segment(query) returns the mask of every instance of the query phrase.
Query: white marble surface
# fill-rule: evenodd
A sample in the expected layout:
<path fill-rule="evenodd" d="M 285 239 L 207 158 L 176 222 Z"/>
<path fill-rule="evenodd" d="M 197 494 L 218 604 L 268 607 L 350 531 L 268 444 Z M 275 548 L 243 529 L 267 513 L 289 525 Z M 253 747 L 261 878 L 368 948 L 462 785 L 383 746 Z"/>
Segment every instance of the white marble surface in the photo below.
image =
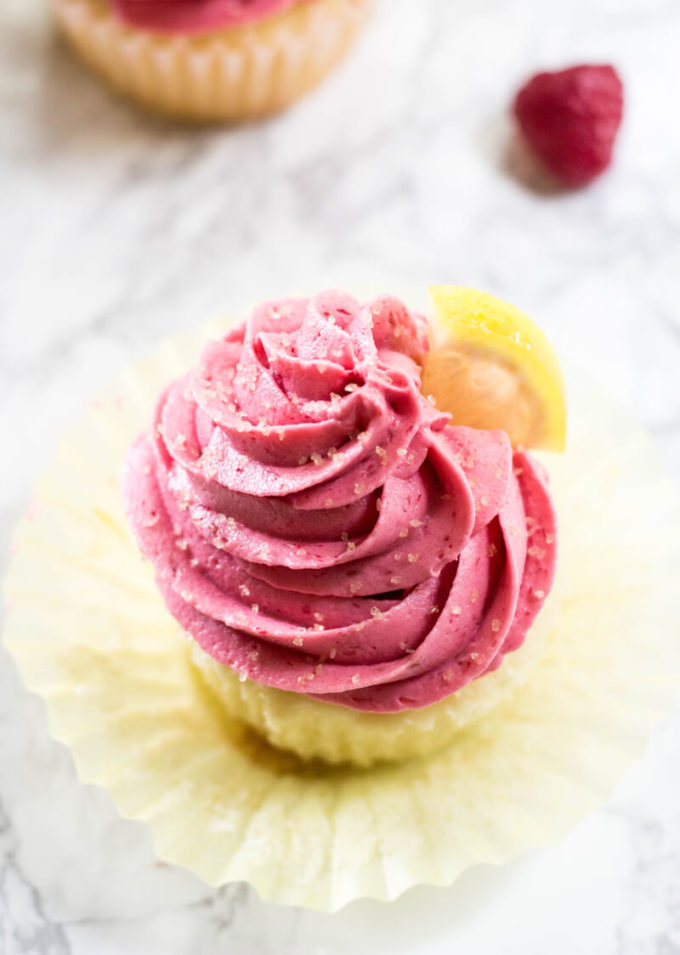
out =
<path fill-rule="evenodd" d="M 236 131 L 185 131 L 148 119 L 111 98 L 60 48 L 40 0 L 1 0 L 0 17 L 0 420 L 3 442 L 0 523 L 2 564 L 8 560 L 10 528 L 28 501 L 30 484 L 61 430 L 98 386 L 165 335 L 260 294 L 352 279 L 379 289 L 392 276 L 417 288 L 435 280 L 479 285 L 522 304 L 542 321 L 561 348 L 583 345 L 582 360 L 656 436 L 677 480 L 680 476 L 680 134 L 675 105 L 680 88 L 680 8 L 675 0 L 409 0 L 387 0 L 352 58 L 323 89 L 283 118 Z M 332 917 L 264 906 L 243 886 L 212 893 L 187 874 L 157 864 L 145 828 L 119 820 L 107 795 L 78 785 L 68 753 L 48 738 L 42 704 L 23 690 L 13 665 L 0 649 L 0 955 L 214 955 L 329 955 L 374 953 L 572 955 L 677 955 L 680 951 L 680 717 L 659 731 L 644 762 L 621 785 L 610 802 L 557 847 L 535 853 L 502 870 L 474 870 L 449 890 L 416 889 L 390 906 L 361 902 Z M 581 59 L 613 60 L 627 81 L 628 108 L 615 169 L 591 189 L 566 197 L 532 192 L 508 174 L 506 103 L 515 85 L 534 67 L 567 64 Z"/>

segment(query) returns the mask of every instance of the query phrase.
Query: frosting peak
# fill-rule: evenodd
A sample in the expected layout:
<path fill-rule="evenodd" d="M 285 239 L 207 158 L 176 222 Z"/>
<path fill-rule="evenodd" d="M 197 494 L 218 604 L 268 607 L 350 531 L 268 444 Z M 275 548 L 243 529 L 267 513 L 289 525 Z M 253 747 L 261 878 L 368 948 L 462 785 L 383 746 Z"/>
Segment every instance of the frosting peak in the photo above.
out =
<path fill-rule="evenodd" d="M 391 711 L 431 704 L 499 665 L 505 653 L 519 646 L 552 584 L 555 559 L 555 519 L 544 476 L 528 454 L 513 453 L 505 433 L 455 427 L 420 394 L 420 365 L 427 348 L 427 324 L 395 299 L 382 298 L 365 306 L 339 292 L 262 305 L 247 321 L 207 347 L 194 372 L 169 386 L 158 403 L 154 429 L 133 447 L 124 475 L 127 507 L 141 547 L 154 564 L 159 586 L 171 612 L 207 652 L 248 679 L 361 709 Z"/>

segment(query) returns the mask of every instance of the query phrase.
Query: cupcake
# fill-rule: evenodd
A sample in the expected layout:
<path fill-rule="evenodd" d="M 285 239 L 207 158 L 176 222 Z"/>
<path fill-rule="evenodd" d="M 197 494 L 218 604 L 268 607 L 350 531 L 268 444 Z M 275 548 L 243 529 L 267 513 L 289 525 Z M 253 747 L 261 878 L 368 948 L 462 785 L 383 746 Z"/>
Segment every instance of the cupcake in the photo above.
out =
<path fill-rule="evenodd" d="M 625 768 L 641 754 L 652 725 L 673 709 L 680 673 L 675 568 L 680 557 L 680 513 L 674 491 L 649 440 L 577 372 L 569 375 L 569 440 L 566 447 L 566 389 L 555 354 L 543 334 L 522 312 L 481 292 L 447 287 L 434 289 L 432 323 L 391 296 L 361 302 L 337 291 L 263 304 L 244 320 L 171 341 L 153 357 L 133 366 L 69 434 L 37 487 L 31 515 L 21 524 L 5 590 L 11 603 L 5 638 L 29 687 L 44 697 L 53 736 L 70 746 L 81 779 L 108 789 L 123 815 L 150 824 L 159 858 L 189 868 L 212 885 L 247 880 L 266 900 L 332 911 L 357 898 L 391 899 L 418 883 L 447 885 L 468 866 L 502 860 L 556 839 L 605 798 Z"/>
<path fill-rule="evenodd" d="M 282 110 L 324 79 L 347 52 L 368 13 L 371 0 L 199 0 L 53 0 L 57 18 L 67 37 L 85 60 L 117 90 L 150 108 L 184 120 L 203 122 L 234 121 L 264 116 Z"/>
<path fill-rule="evenodd" d="M 171 384 L 160 399 L 150 431 L 135 444 L 125 471 L 124 492 L 130 519 L 143 553 L 152 562 L 163 600 L 192 643 L 192 658 L 230 717 L 244 721 L 274 744 L 307 759 L 364 764 L 433 752 L 446 744 L 470 714 L 464 688 L 485 677 L 475 697 L 474 715 L 498 700 L 498 681 L 489 676 L 523 643 L 552 586 L 556 560 L 556 521 L 545 472 L 525 451 L 514 452 L 506 432 L 455 426 L 420 393 L 421 370 L 428 346 L 425 321 L 392 297 L 361 305 L 350 296 L 329 291 L 313 298 L 280 301 L 260 306 L 247 321 L 207 347 L 194 371 Z"/>

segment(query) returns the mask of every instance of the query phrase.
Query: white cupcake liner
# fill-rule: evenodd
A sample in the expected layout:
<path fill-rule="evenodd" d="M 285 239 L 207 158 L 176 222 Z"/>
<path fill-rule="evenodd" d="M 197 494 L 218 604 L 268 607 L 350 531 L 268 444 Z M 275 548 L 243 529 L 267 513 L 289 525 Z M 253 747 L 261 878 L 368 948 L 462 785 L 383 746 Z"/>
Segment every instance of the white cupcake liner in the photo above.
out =
<path fill-rule="evenodd" d="M 571 432 L 567 455 L 549 458 L 561 525 L 559 585 L 562 603 L 544 653 L 521 691 L 461 733 L 445 751 L 427 758 L 363 771 L 306 766 L 266 746 L 224 716 L 188 665 L 188 651 L 155 588 L 151 566 L 142 561 L 124 518 L 119 487 L 119 470 L 130 441 L 150 420 L 151 407 L 162 385 L 189 367 L 207 333 L 171 342 L 157 357 L 133 366 L 109 397 L 90 408 L 84 420 L 66 437 L 54 462 L 38 483 L 32 517 L 21 524 L 5 590 L 10 601 L 6 638 L 29 688 L 45 697 L 52 734 L 71 748 L 81 780 L 107 787 L 124 816 L 149 822 L 159 857 L 192 870 L 213 886 L 244 879 L 269 901 L 333 910 L 357 898 L 392 899 L 416 883 L 449 884 L 471 864 L 502 862 L 521 851 L 555 841 L 607 795 L 624 770 L 641 755 L 651 726 L 670 712 L 680 680 L 680 628 L 676 578 L 680 557 L 680 508 L 649 438 L 576 376 L 570 384 Z"/>

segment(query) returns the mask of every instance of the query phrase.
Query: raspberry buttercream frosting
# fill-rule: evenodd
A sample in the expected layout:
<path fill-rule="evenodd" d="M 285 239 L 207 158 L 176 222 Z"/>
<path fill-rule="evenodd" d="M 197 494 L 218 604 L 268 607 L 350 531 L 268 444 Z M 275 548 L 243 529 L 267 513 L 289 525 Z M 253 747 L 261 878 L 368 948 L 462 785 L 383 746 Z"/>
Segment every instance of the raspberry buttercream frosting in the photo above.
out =
<path fill-rule="evenodd" d="M 196 368 L 161 394 L 151 431 L 139 438 L 130 452 L 124 475 L 125 504 L 140 546 L 155 568 L 157 583 L 169 610 L 205 652 L 246 679 L 360 710 L 387 713 L 431 705 L 499 666 L 507 653 L 519 648 L 553 584 L 556 553 L 555 516 L 543 468 L 524 451 L 513 451 L 505 432 L 460 428 L 420 393 L 420 369 L 427 350 L 427 322 L 387 296 L 364 305 L 337 291 L 314 297 L 263 304 L 247 320 L 207 346 Z"/>
<path fill-rule="evenodd" d="M 123 20 L 133 26 L 163 32 L 198 33 L 249 24 L 285 11 L 302 2 L 313 2 L 313 0 L 110 0 L 114 9 Z"/>

